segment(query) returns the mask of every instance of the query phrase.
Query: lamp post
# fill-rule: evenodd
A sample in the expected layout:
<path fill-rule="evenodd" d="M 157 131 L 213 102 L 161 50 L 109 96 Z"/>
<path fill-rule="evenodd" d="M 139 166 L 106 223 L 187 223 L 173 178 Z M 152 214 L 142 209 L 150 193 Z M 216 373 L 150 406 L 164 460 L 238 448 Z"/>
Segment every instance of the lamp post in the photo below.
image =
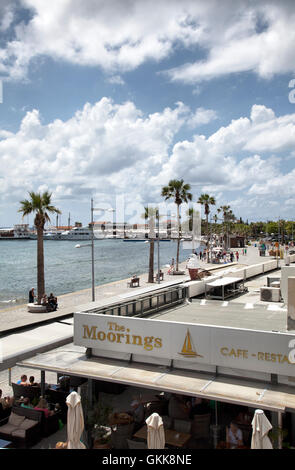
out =
<path fill-rule="evenodd" d="M 92 282 L 92 300 L 94 303 L 95 299 L 95 280 L 94 259 L 94 218 L 93 214 L 95 210 L 100 211 L 116 212 L 115 211 L 115 209 L 94 208 L 93 203 L 93 198 L 91 198 L 91 225 L 92 229 L 91 234 L 91 244 L 77 245 L 76 244 L 76 248 L 91 246 L 91 262 Z"/>
<path fill-rule="evenodd" d="M 158 208 L 156 211 L 156 217 L 158 222 L 157 225 L 157 233 L 158 237 L 157 244 L 157 255 L 158 273 L 158 284 L 160 284 L 160 232 L 159 225 L 160 217 L 164 215 L 162 214 L 160 214 Z M 175 214 L 170 214 L 170 217 L 175 217 Z"/>

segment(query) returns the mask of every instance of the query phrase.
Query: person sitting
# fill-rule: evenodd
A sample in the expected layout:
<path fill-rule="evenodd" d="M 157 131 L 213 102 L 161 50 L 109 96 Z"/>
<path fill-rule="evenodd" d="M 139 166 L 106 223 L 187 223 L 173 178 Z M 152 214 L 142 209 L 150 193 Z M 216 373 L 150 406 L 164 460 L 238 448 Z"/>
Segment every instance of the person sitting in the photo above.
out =
<path fill-rule="evenodd" d="M 231 449 L 234 449 L 238 447 L 243 445 L 243 437 L 242 432 L 238 427 L 236 423 L 232 421 L 229 428 L 226 428 L 226 441 L 228 445 Z"/>
<path fill-rule="evenodd" d="M 21 377 L 21 379 L 17 381 L 17 384 L 25 386 L 28 386 L 29 384 L 27 380 L 27 375 L 23 374 Z"/>
<path fill-rule="evenodd" d="M 54 312 L 55 310 L 56 312 L 58 304 L 57 303 L 57 298 L 52 294 L 54 293 L 50 293 L 50 296 L 48 298 L 48 302 Z"/>
<path fill-rule="evenodd" d="M 33 405 L 31 405 L 30 400 L 28 397 L 25 397 L 23 400 L 23 401 L 20 406 L 24 408 L 32 409 L 33 407 Z"/>
<path fill-rule="evenodd" d="M 29 385 L 32 386 L 39 386 L 39 385 L 36 381 L 35 383 L 35 379 L 34 376 L 30 376 L 29 379 Z"/>
<path fill-rule="evenodd" d="M 29 303 L 34 303 L 34 300 L 36 296 L 35 297 L 34 288 L 33 286 L 29 292 Z"/>
<path fill-rule="evenodd" d="M 41 299 L 41 304 L 42 306 L 46 306 L 48 305 L 48 301 L 47 296 L 45 293 Z"/>
<path fill-rule="evenodd" d="M 13 403 L 13 398 L 9 397 L 10 396 L 2 397 L 2 389 L 0 389 L 0 403 L 2 406 L 3 410 L 5 410 L 12 407 Z"/>
<path fill-rule="evenodd" d="M 41 397 L 40 398 L 39 403 L 33 408 L 36 410 L 45 412 L 44 413 L 46 418 L 54 414 L 54 411 L 50 411 L 49 408 L 48 404 L 45 398 Z"/>

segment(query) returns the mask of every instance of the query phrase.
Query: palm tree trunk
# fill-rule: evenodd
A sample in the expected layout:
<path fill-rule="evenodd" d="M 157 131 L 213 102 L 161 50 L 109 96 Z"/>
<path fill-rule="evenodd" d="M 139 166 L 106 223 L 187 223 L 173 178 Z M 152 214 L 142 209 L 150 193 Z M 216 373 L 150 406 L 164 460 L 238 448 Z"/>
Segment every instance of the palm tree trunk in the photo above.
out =
<path fill-rule="evenodd" d="M 209 234 L 208 219 L 208 214 L 206 214 L 206 224 L 207 240 L 207 263 L 209 263 Z"/>
<path fill-rule="evenodd" d="M 41 227 L 37 227 L 37 292 L 38 304 L 41 304 L 41 300 L 45 292 L 45 288 L 44 267 L 44 257 L 43 236 L 43 228 Z"/>
<path fill-rule="evenodd" d="M 152 237 L 150 240 L 150 245 L 149 264 L 149 270 L 148 283 L 153 283 L 154 281 L 154 240 Z"/>
<path fill-rule="evenodd" d="M 179 259 L 180 241 L 180 217 L 179 210 L 179 206 L 177 203 L 177 214 L 178 230 L 177 247 L 176 264 L 176 271 L 180 270 L 179 269 Z"/>

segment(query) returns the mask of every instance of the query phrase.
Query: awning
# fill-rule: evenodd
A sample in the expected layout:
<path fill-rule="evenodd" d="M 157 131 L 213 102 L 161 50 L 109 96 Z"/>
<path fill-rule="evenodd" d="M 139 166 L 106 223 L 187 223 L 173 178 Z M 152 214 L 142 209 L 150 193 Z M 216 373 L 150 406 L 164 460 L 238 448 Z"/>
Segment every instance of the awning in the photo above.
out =
<path fill-rule="evenodd" d="M 85 348 L 73 345 L 73 343 L 39 355 L 18 363 L 19 366 L 29 368 L 106 381 L 140 387 L 199 397 L 207 399 L 282 412 L 288 409 L 295 409 L 295 388 L 283 385 L 277 385 L 244 379 L 229 377 L 216 376 L 210 373 L 204 373 L 187 370 L 170 369 L 164 366 L 138 363 L 131 363 L 124 361 L 94 357 L 88 359 L 85 354 Z"/>
<path fill-rule="evenodd" d="M 218 287 L 227 285 L 232 284 L 236 282 L 240 282 L 244 280 L 242 278 L 234 277 L 222 277 L 224 278 L 220 278 L 208 283 L 206 283 L 206 286 L 214 287 Z"/>

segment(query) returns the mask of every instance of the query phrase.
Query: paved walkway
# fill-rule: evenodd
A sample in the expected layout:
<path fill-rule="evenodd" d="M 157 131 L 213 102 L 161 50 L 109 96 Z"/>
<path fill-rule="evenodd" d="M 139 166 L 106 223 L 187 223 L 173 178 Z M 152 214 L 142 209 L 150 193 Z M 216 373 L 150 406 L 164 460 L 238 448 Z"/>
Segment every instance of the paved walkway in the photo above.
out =
<path fill-rule="evenodd" d="M 95 297 L 96 301 L 92 303 L 92 293 L 91 289 L 86 289 L 62 295 L 58 297 L 59 307 L 56 312 L 46 313 L 31 313 L 27 311 L 27 304 L 16 307 L 12 307 L 0 310 L 0 334 L 4 334 L 26 326 L 35 325 L 50 321 L 57 320 L 72 315 L 74 311 L 81 310 L 85 310 L 103 305 L 108 301 L 112 302 L 114 298 L 123 294 L 136 294 L 136 288 L 131 288 L 127 286 L 128 279 L 117 281 L 95 287 Z M 243 265 L 249 265 L 268 260 L 268 257 L 260 257 L 257 247 L 248 247 L 246 256 L 242 255 L 242 249 L 233 249 L 234 252 L 239 251 L 240 255 L 238 264 Z M 186 276 L 172 276 L 167 274 L 167 267 L 162 267 L 164 274 L 164 280 L 160 285 L 162 287 L 174 281 L 184 281 L 189 279 L 188 272 L 185 267 L 187 262 L 181 262 L 180 269 L 186 272 Z M 212 270 L 226 267 L 226 264 L 219 265 L 207 263 L 200 261 L 200 267 Z M 149 273 L 145 273 L 140 276 L 140 288 L 157 285 L 147 283 Z"/>

